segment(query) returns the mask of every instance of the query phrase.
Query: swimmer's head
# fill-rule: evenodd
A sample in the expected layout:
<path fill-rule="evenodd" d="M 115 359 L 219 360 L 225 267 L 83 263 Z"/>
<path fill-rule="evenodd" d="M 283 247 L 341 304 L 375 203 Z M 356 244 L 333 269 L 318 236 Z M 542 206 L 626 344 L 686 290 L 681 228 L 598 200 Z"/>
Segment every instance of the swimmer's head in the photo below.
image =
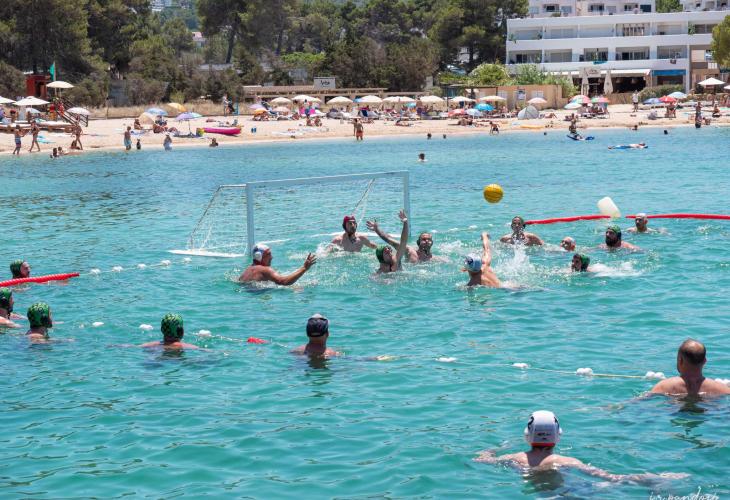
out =
<path fill-rule="evenodd" d="M 635 215 L 635 219 L 634 221 L 637 228 L 641 229 L 645 229 L 648 223 L 648 219 L 647 214 L 642 212 L 643 213 L 638 213 Z"/>
<path fill-rule="evenodd" d="M 386 245 L 382 245 L 377 247 L 375 252 L 377 260 L 382 264 L 391 264 L 393 259 L 392 250 L 390 246 Z"/>
<path fill-rule="evenodd" d="M 13 261 L 10 265 L 10 269 L 13 279 L 26 278 L 30 276 L 30 271 L 31 269 L 28 263 L 21 259 Z"/>
<path fill-rule="evenodd" d="M 465 263 L 465 270 L 470 273 L 479 273 L 482 268 L 482 262 L 481 257 L 475 254 L 470 254 L 465 257 L 464 265 Z"/>
<path fill-rule="evenodd" d="M 576 244 L 575 239 L 569 236 L 564 238 L 563 239 L 560 244 L 560 245 L 563 249 L 567 251 L 571 251 L 575 250 Z"/>
<path fill-rule="evenodd" d="M 522 232 L 526 226 L 524 218 L 520 216 L 516 216 L 512 219 L 511 223 L 511 227 L 514 232 Z"/>
<path fill-rule="evenodd" d="M 605 234 L 605 242 L 608 247 L 620 245 L 622 239 L 622 235 L 621 230 L 619 226 L 614 224 L 607 227 Z"/>
<path fill-rule="evenodd" d="M 182 315 L 172 313 L 168 313 L 161 319 L 161 331 L 165 340 L 168 341 L 178 341 L 184 337 L 184 327 Z"/>
<path fill-rule="evenodd" d="M 51 311 L 49 305 L 43 302 L 39 302 L 32 305 L 28 308 L 27 315 L 31 328 L 43 327 L 48 328 L 52 328 L 52 322 Z"/>
<path fill-rule="evenodd" d="M 418 157 L 419 161 L 425 161 L 425 153 L 419 153 Z"/>
<path fill-rule="evenodd" d="M 343 219 L 342 225 L 343 229 L 348 235 L 352 235 L 356 233 L 357 227 L 357 222 L 354 216 L 350 215 L 346 215 Z"/>
<path fill-rule="evenodd" d="M 562 432 L 557 418 L 552 412 L 543 410 L 532 413 L 524 431 L 525 440 L 533 447 L 548 448 L 552 448 L 559 442 Z"/>
<path fill-rule="evenodd" d="M 316 338 L 328 335 L 329 331 L 329 323 L 328 319 L 323 316 L 319 314 L 315 314 L 308 319 L 306 329 L 307 336 L 311 338 Z"/>
<path fill-rule="evenodd" d="M 0 309 L 4 309 L 8 315 L 13 312 L 13 308 L 14 302 L 12 294 L 12 290 L 8 288 L 0 288 Z"/>
<path fill-rule="evenodd" d="M 270 264 L 272 257 L 270 248 L 266 245 L 260 243 L 256 244 L 252 250 L 252 259 L 255 265 L 264 265 L 266 266 Z"/>
<path fill-rule="evenodd" d="M 575 272 L 586 272 L 590 263 L 590 259 L 587 255 L 583 254 L 575 253 L 572 258 L 571 269 Z"/>
<path fill-rule="evenodd" d="M 425 232 L 420 234 L 416 242 L 418 249 L 428 254 L 430 252 L 433 242 L 432 236 L 429 232 Z"/>
<path fill-rule="evenodd" d="M 688 369 L 695 369 L 700 368 L 706 363 L 706 349 L 704 345 L 698 341 L 691 339 L 687 339 L 680 345 L 677 356 L 677 368 L 680 373 L 682 373 Z"/>

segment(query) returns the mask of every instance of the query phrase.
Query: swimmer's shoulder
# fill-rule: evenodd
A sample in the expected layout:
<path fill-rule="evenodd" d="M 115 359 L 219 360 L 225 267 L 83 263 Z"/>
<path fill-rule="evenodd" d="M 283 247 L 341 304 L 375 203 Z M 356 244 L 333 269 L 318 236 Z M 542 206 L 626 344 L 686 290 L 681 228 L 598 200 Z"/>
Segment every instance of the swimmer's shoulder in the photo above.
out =
<path fill-rule="evenodd" d="M 650 393 L 659 394 L 675 394 L 686 393 L 687 389 L 686 385 L 684 381 L 681 377 L 671 377 L 657 383 L 650 391 Z"/>
<path fill-rule="evenodd" d="M 702 393 L 704 393 L 710 396 L 719 395 L 726 395 L 730 394 L 730 387 L 723 383 L 712 379 L 706 378 L 703 382 L 700 391 Z"/>

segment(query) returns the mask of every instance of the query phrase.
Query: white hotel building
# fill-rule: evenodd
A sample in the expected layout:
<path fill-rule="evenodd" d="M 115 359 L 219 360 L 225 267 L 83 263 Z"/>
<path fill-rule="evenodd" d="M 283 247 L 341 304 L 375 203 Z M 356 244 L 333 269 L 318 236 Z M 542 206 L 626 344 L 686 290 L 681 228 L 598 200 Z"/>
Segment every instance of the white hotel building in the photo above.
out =
<path fill-rule="evenodd" d="M 682 84 L 688 90 L 708 76 L 718 76 L 721 72 L 709 53 L 713 28 L 725 18 L 730 0 L 681 0 L 684 12 L 655 13 L 655 0 L 529 0 L 529 17 L 521 19 L 510 19 L 507 23 L 506 62 L 511 72 L 515 72 L 520 63 L 535 63 L 547 72 L 570 74 L 579 85 L 585 75 L 589 76 L 591 92 L 600 92 L 607 72 L 610 71 L 614 92 L 628 92 L 648 86 L 667 84 Z"/>

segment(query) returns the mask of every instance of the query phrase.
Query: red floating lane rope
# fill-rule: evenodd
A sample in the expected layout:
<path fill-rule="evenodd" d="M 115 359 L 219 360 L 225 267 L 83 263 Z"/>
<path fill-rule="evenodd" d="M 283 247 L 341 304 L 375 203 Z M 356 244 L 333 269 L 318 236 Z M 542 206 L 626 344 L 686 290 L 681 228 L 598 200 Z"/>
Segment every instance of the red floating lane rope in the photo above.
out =
<path fill-rule="evenodd" d="M 610 216 L 604 215 L 581 215 L 583 216 L 578 216 L 555 218 L 546 219 L 538 220 L 533 220 L 525 221 L 525 225 L 538 224 L 547 224 L 568 222 L 572 222 L 585 220 L 610 219 Z"/>
<path fill-rule="evenodd" d="M 647 218 L 651 219 L 658 218 L 656 219 L 663 218 L 670 219 L 668 218 L 683 219 L 703 219 L 726 220 L 730 220 L 730 215 L 708 214 L 676 213 L 678 214 L 659 214 L 647 215 Z M 635 215 L 629 215 L 625 218 L 633 219 L 637 216 Z"/>
<path fill-rule="evenodd" d="M 26 283 L 45 283 L 51 281 L 55 281 L 66 280 L 72 278 L 78 277 L 80 273 L 67 273 L 63 274 L 57 274 L 34 277 L 24 278 L 18 278 L 0 282 L 0 286 L 11 286 Z"/>
<path fill-rule="evenodd" d="M 247 339 L 247 343 L 256 344 L 266 344 L 269 343 L 265 340 L 258 338 L 254 337 L 250 337 Z"/>

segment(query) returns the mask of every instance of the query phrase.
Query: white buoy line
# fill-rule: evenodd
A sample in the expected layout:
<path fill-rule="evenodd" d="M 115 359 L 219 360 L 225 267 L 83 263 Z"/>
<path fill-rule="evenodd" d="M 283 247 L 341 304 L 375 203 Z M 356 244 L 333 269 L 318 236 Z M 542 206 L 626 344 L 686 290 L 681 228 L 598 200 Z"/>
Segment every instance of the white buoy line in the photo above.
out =
<path fill-rule="evenodd" d="M 167 259 L 164 259 L 157 263 L 151 264 L 139 263 L 135 265 L 136 269 L 142 270 L 150 268 L 166 268 L 172 266 L 173 262 Z M 88 275 L 95 276 L 110 272 L 115 273 L 120 273 L 126 270 L 123 266 L 117 265 L 111 267 L 107 272 L 99 268 L 93 268 L 89 270 Z M 185 257 L 179 262 L 186 265 L 192 261 L 191 257 Z"/>
<path fill-rule="evenodd" d="M 557 370 L 534 367 L 531 367 L 528 363 L 516 362 L 511 365 L 512 367 L 523 370 L 533 370 L 545 372 L 579 376 L 586 377 L 615 378 L 644 379 L 664 380 L 666 377 L 663 372 L 648 371 L 643 375 L 606 374 L 604 373 L 595 373 L 591 367 L 579 367 L 573 372 L 565 370 Z"/>

